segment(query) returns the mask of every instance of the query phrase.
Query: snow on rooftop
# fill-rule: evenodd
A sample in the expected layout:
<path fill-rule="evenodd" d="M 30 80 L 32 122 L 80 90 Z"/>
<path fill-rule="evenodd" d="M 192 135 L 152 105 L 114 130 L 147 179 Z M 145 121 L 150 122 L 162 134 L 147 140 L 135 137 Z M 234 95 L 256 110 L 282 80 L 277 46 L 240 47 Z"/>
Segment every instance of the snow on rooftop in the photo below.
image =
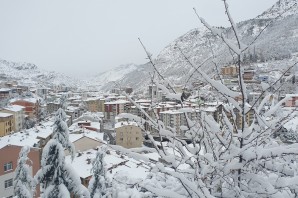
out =
<path fill-rule="evenodd" d="M 144 99 L 140 99 L 135 101 L 137 103 L 151 103 L 151 100 Z"/>
<path fill-rule="evenodd" d="M 8 92 L 12 90 L 8 88 L 0 88 L 0 92 Z"/>
<path fill-rule="evenodd" d="M 175 110 L 170 110 L 166 111 L 160 112 L 160 114 L 183 114 L 183 112 Z"/>
<path fill-rule="evenodd" d="M 117 101 L 106 102 L 103 104 L 122 104 L 131 103 L 129 101 L 125 100 L 115 100 Z"/>
<path fill-rule="evenodd" d="M 53 129 L 52 128 L 52 122 L 47 122 L 40 126 L 38 126 L 35 128 L 28 129 L 24 131 L 11 134 L 11 135 L 4 136 L 0 138 L 0 149 L 8 145 L 14 145 L 23 146 L 27 145 L 32 147 L 37 144 L 38 144 L 40 138 L 45 138 L 52 134 Z"/>
<path fill-rule="evenodd" d="M 13 115 L 8 113 L 4 113 L 0 112 L 0 117 L 3 118 L 13 116 Z"/>
<path fill-rule="evenodd" d="M 4 109 L 15 112 L 18 112 L 24 109 L 25 109 L 25 107 L 18 105 L 11 105 L 4 108 Z"/>
<path fill-rule="evenodd" d="M 128 177 L 135 178 L 145 179 L 150 170 L 149 171 L 149 167 L 141 162 L 123 155 L 118 155 L 115 150 L 110 150 L 110 154 L 106 154 L 104 160 L 106 164 L 107 176 L 112 179 L 114 175 L 121 172 L 126 174 Z M 92 175 L 91 174 L 92 163 L 87 162 L 95 158 L 97 150 L 91 149 L 81 153 L 82 155 L 78 157 L 74 157 L 76 158 L 71 162 L 71 156 L 67 155 L 65 159 L 66 163 L 72 166 L 80 177 L 82 178 L 86 178 Z"/>
<path fill-rule="evenodd" d="M 119 123 L 115 123 L 115 129 L 120 127 L 123 126 L 137 126 L 139 125 L 135 122 L 117 122 Z"/>
<path fill-rule="evenodd" d="M 24 101 L 32 103 L 37 103 L 37 99 L 35 98 L 26 98 L 22 99 L 11 99 L 10 103 L 11 102 L 22 101 Z"/>
<path fill-rule="evenodd" d="M 85 129 L 84 132 L 80 133 L 81 134 L 71 133 L 69 134 L 69 138 L 71 142 L 74 142 L 82 138 L 83 137 L 87 137 L 94 140 L 102 142 L 106 142 L 103 139 L 103 137 L 104 133 L 101 133 Z"/>

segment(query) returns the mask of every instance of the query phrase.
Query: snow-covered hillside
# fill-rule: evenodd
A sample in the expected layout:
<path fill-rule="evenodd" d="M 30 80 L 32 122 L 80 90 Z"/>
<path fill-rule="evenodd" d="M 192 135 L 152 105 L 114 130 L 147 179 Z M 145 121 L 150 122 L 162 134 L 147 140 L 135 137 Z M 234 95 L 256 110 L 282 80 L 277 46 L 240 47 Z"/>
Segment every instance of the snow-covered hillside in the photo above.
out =
<path fill-rule="evenodd" d="M 237 24 L 242 40 L 246 44 L 250 44 L 254 39 L 263 29 L 268 24 L 270 24 L 261 35 L 245 53 L 246 58 L 255 53 L 260 59 L 256 61 L 274 62 L 276 60 L 283 60 L 290 59 L 292 55 L 298 52 L 298 13 L 297 0 L 279 0 L 273 7 L 266 11 L 257 18 L 244 21 Z M 179 84 L 183 84 L 187 81 L 190 83 L 200 78 L 199 76 L 193 75 L 192 81 L 187 79 L 191 76 L 194 70 L 192 66 L 188 64 L 181 52 L 182 51 L 191 61 L 196 68 L 212 55 L 212 51 L 214 51 L 216 58 L 215 60 L 220 67 L 232 63 L 232 57 L 229 51 L 219 38 L 214 36 L 204 28 L 199 28 L 192 30 L 178 38 L 163 49 L 155 60 L 155 64 L 162 75 L 174 83 Z M 120 80 L 111 79 L 106 77 L 109 72 L 97 76 L 98 81 L 103 82 L 102 89 L 106 90 L 111 88 L 115 85 L 114 81 L 124 86 L 130 86 L 137 90 L 143 90 L 150 81 L 150 74 L 154 73 L 151 64 L 147 64 L 135 66 L 133 70 L 123 72 L 123 67 L 116 68 L 109 73 L 122 73 Z M 208 73 L 212 75 L 215 71 L 213 60 L 209 58 L 201 67 Z M 228 38 L 234 38 L 230 28 L 221 28 Z M 271 18 L 275 16 L 283 13 L 278 21 Z M 105 79 L 104 81 L 99 79 Z"/>
<path fill-rule="evenodd" d="M 40 86 L 57 85 L 63 85 L 71 87 L 83 87 L 84 83 L 83 82 L 65 75 L 56 72 L 50 71 L 45 71 L 38 68 L 35 64 L 29 63 L 19 63 L 0 59 L 0 71 L 1 81 L 11 80 L 15 80 L 21 83 L 29 85 L 34 85 L 39 84 Z"/>
<path fill-rule="evenodd" d="M 283 16 L 283 17 L 292 15 L 298 13 L 298 0 L 280 0 L 275 4 L 271 7 L 271 8 L 267 10 L 259 16 L 256 18 L 261 19 L 272 19 L 282 14 Z"/>
<path fill-rule="evenodd" d="M 137 65 L 133 64 L 124 64 L 126 65 L 121 65 L 111 70 L 98 74 L 95 78 L 95 82 L 99 85 L 103 85 L 108 82 L 116 81 L 120 81 L 125 75 L 136 70 L 137 69 Z"/>

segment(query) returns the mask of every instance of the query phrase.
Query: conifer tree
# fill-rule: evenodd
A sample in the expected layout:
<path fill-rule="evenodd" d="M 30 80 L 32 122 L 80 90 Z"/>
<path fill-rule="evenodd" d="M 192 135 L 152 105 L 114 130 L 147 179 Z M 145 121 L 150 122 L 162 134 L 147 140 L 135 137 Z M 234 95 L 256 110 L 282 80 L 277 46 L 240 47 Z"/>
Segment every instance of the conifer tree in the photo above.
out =
<path fill-rule="evenodd" d="M 51 140 L 47 143 L 43 150 L 41 164 L 41 169 L 37 173 L 35 177 L 37 181 L 43 184 L 44 191 L 43 196 L 47 198 L 65 198 L 70 197 L 70 192 L 80 197 L 90 197 L 88 190 L 82 185 L 79 177 L 72 168 L 65 163 L 64 149 L 68 149 L 71 154 L 73 159 L 75 151 L 73 144 L 69 140 L 69 133 L 68 128 L 65 122 L 66 118 L 65 112 L 61 109 L 59 109 L 56 114 L 56 116 L 53 128 L 53 136 Z"/>
<path fill-rule="evenodd" d="M 28 146 L 24 146 L 20 152 L 19 154 L 18 165 L 16 168 L 15 172 L 14 185 L 14 195 L 18 197 L 19 198 L 31 198 L 33 197 L 34 185 L 35 183 L 33 178 L 30 172 L 30 166 L 26 163 L 29 161 L 28 154 L 30 151 L 30 147 Z"/>
<path fill-rule="evenodd" d="M 106 175 L 104 159 L 105 153 L 102 151 L 98 151 L 96 155 L 96 157 L 92 162 L 92 168 L 91 173 L 92 171 L 93 176 L 90 181 L 89 184 L 90 197 L 93 198 L 99 198 L 106 197 L 107 193 L 107 188 Z"/>

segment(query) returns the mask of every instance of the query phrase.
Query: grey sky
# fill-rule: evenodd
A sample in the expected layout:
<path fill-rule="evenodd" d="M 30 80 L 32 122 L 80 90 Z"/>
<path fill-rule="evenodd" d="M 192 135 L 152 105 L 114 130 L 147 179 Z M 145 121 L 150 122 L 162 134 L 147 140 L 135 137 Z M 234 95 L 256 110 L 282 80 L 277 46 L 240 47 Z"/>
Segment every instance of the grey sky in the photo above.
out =
<path fill-rule="evenodd" d="M 76 76 L 99 73 L 121 64 L 132 63 L 142 64 L 146 62 L 144 52 L 137 39 L 139 36 L 150 52 L 155 56 L 170 42 L 192 29 L 201 26 L 191 8 L 195 7 L 200 15 L 206 19 L 211 25 L 220 25 L 224 26 L 228 24 L 223 9 L 223 4 L 221 0 L 0 0 L 0 58 L 15 61 L 22 61 L 36 63 L 41 69 L 52 70 Z M 236 22 L 255 17 L 273 5 L 276 0 L 229 0 L 231 13 Z"/>

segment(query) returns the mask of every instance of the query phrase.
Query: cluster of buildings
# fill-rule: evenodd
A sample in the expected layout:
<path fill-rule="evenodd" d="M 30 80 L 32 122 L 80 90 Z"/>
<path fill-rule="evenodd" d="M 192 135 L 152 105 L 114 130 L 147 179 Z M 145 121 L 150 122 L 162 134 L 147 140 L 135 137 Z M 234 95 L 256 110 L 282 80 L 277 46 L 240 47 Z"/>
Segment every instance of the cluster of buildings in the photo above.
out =
<path fill-rule="evenodd" d="M 226 112 L 224 106 L 228 103 L 223 100 L 210 101 L 199 94 L 183 102 L 183 107 L 189 110 L 181 111 L 182 104 L 178 101 L 168 100 L 162 92 L 155 85 L 149 85 L 147 94 L 143 97 L 139 97 L 132 102 L 126 97 L 121 95 L 121 91 L 131 94 L 133 89 L 129 88 L 122 90 L 113 90 L 108 95 L 97 92 L 77 92 L 65 87 L 36 88 L 20 86 L 15 82 L 1 83 L 0 92 L 0 166 L 0 188 L 1 196 L 8 197 L 12 196 L 12 190 L 14 171 L 17 165 L 18 154 L 23 145 L 28 145 L 32 148 L 29 154 L 29 158 L 33 162 L 32 175 L 40 168 L 40 160 L 42 149 L 50 139 L 52 132 L 53 114 L 66 103 L 65 111 L 68 117 L 67 123 L 70 131 L 70 139 L 76 147 L 78 159 L 73 166 L 80 169 L 83 163 L 86 171 L 80 173 L 82 182 L 86 187 L 91 177 L 89 170 L 91 165 L 90 156 L 94 156 L 95 149 L 108 143 L 128 148 L 142 147 L 147 140 L 144 131 L 150 131 L 153 137 L 159 137 L 158 129 L 146 124 L 140 126 L 134 121 L 121 118 L 118 114 L 127 113 L 147 119 L 146 114 L 163 122 L 164 126 L 173 129 L 178 137 L 186 139 L 184 126 L 188 125 L 186 116 L 194 121 L 202 111 L 213 117 L 215 121 L 219 121 L 224 110 L 229 119 L 236 115 L 235 125 L 239 130 L 243 125 L 240 113 L 235 107 L 232 112 Z M 264 71 L 251 68 L 245 68 L 243 77 L 248 87 L 248 105 L 256 103 L 260 99 L 262 90 L 261 83 L 270 83 L 271 77 Z M 231 65 L 221 68 L 220 78 L 226 86 L 235 91 L 239 91 L 237 76 L 239 72 L 236 66 Z M 130 163 L 132 167 L 136 164 L 141 163 L 120 155 L 112 150 L 108 158 L 114 160 L 108 161 L 111 171 Z M 278 100 L 288 95 L 289 99 L 284 103 L 284 107 L 298 107 L 298 94 L 280 93 Z M 295 85 L 298 78 L 289 73 L 282 81 Z M 254 111 L 250 110 L 246 115 L 246 120 L 248 125 L 252 124 Z M 183 91 L 183 86 L 176 86 L 175 89 L 178 93 Z M 197 87 L 202 87 L 205 83 L 196 83 Z M 27 126 L 30 120 L 34 120 L 33 125 Z M 207 94 L 212 95 L 213 91 L 211 87 Z M 236 97 L 235 100 L 241 101 L 242 97 Z"/>

